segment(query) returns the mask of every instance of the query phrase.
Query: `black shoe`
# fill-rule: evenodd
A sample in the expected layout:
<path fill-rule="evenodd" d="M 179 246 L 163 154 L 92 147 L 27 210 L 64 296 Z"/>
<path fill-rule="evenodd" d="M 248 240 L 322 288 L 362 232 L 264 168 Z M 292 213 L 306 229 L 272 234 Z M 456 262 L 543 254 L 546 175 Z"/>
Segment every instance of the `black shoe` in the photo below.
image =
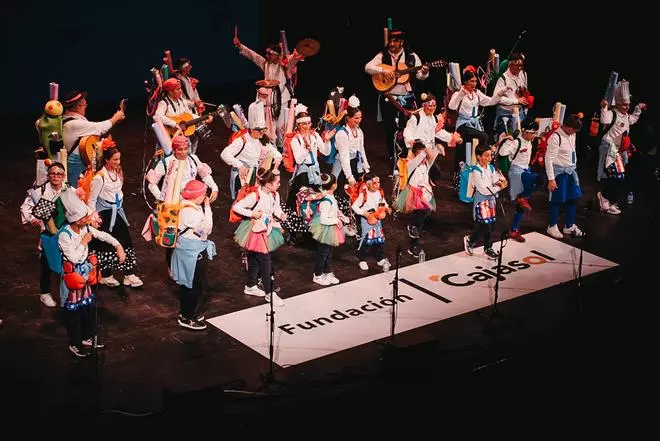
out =
<path fill-rule="evenodd" d="M 485 250 L 484 253 L 487 257 L 493 260 L 497 260 L 499 255 L 498 253 L 491 248 L 489 248 Z"/>
<path fill-rule="evenodd" d="M 204 323 L 198 322 L 197 320 L 193 320 L 187 319 L 184 317 L 180 317 L 178 320 L 178 324 L 182 327 L 187 328 L 193 330 L 202 330 L 206 329 L 207 325 Z"/>
<path fill-rule="evenodd" d="M 205 320 L 205 316 L 202 314 L 201 314 L 196 317 L 195 321 L 202 322 Z M 181 319 L 184 317 L 180 313 L 178 318 Z"/>
<path fill-rule="evenodd" d="M 407 229 L 408 231 L 409 237 L 415 239 L 419 239 L 420 237 L 419 231 L 417 227 L 413 225 L 408 225 Z"/>
<path fill-rule="evenodd" d="M 412 246 L 414 247 L 408 249 L 408 253 L 416 258 L 419 258 L 420 250 L 420 248 L 416 246 Z"/>

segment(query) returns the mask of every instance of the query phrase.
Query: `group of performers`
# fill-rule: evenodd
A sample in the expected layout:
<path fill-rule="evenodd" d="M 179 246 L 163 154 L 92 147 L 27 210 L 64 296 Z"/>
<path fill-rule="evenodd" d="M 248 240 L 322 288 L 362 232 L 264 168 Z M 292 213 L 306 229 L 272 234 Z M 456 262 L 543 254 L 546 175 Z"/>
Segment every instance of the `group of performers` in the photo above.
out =
<path fill-rule="evenodd" d="M 510 200 L 516 208 L 507 237 L 524 243 L 521 227 L 524 211 L 531 210 L 530 197 L 547 176 L 550 210 L 547 234 L 555 238 L 584 235 L 575 223 L 576 203 L 582 194 L 577 171 L 576 136 L 583 126 L 578 114 L 553 115 L 553 123 L 540 133 L 538 122 L 527 115 L 532 104 L 522 54 L 510 54 L 506 70 L 496 78 L 492 96 L 478 89 L 478 70 L 467 67 L 444 93 L 445 110 L 432 92 L 416 93 L 412 77 L 400 82 L 399 69 L 415 72 L 415 80 L 424 81 L 432 68 L 406 47 L 403 31 L 389 30 L 384 47 L 363 69 L 384 87 L 378 101 L 378 119 L 383 122 L 387 145 L 386 155 L 393 165 L 396 190 L 389 202 L 381 186 L 382 182 L 370 165 L 361 124 L 363 117 L 358 96 L 344 97 L 341 86 L 332 90 L 316 129 L 310 110 L 294 95 L 298 64 L 311 54 L 286 51 L 286 44 L 272 44 L 263 56 L 244 46 L 235 35 L 234 46 L 264 72 L 245 116 L 238 105 L 206 114 L 189 58 L 181 58 L 177 70 L 157 71 L 147 112 L 152 115 L 158 146 L 143 179 L 156 204 L 141 234 L 164 248 L 168 276 L 181 287 L 178 325 L 193 330 L 206 329 L 202 311 L 208 262 L 216 255 L 211 204 L 220 196 L 232 200 L 229 220 L 237 225 L 232 237 L 242 252 L 247 274 L 243 294 L 262 298 L 276 306 L 284 306 L 271 255 L 285 243 L 295 244 L 308 237 L 317 243 L 312 282 L 325 286 L 339 283 L 332 266 L 333 250 L 355 235 L 357 264 L 362 271 L 368 272 L 371 253 L 378 268 L 388 272 L 391 266 L 385 251 L 384 219 L 391 214 L 404 215 L 410 243 L 407 253 L 418 258 L 423 252 L 421 242 L 425 223 L 439 205 L 433 193 L 438 176 L 437 160 L 453 147 L 459 199 L 473 204 L 474 232 L 464 238 L 465 251 L 473 256 L 478 241 L 483 239 L 485 257 L 497 260 L 492 239 L 498 194 L 509 187 Z M 136 275 L 137 261 L 123 204 L 121 150 L 108 132 L 126 117 L 122 106 L 109 120 L 93 122 L 86 120 L 87 94 L 76 90 L 60 101 L 52 82 L 50 99 L 37 126 L 44 149 L 39 153 L 37 178 L 21 208 L 22 221 L 34 225 L 40 232 L 40 301 L 47 307 L 61 306 L 66 311 L 70 350 L 76 357 L 87 357 L 87 346 L 102 347 L 95 333 L 94 289 L 98 286 L 140 288 L 144 282 Z M 626 81 L 615 83 L 612 98 L 603 101 L 600 122 L 607 126 L 602 138 L 598 176 L 603 186 L 598 198 L 602 212 L 617 215 L 630 146 L 629 129 L 646 106 L 641 102 L 629 116 L 630 97 Z M 233 134 L 219 156 L 228 165 L 230 194 L 220 195 L 210 167 L 198 157 L 210 154 L 202 147 L 205 136 L 195 126 L 208 126 L 219 115 Z M 484 106 L 497 106 L 493 133 L 486 132 L 481 113 Z M 533 169 L 536 138 L 546 142 L 541 168 Z M 60 275 L 59 303 L 51 296 L 52 273 Z M 283 171 L 288 175 L 286 198 L 280 199 Z M 565 204 L 566 218 L 560 231 L 558 213 Z M 500 166 L 499 159 L 508 160 L 506 169 Z"/>

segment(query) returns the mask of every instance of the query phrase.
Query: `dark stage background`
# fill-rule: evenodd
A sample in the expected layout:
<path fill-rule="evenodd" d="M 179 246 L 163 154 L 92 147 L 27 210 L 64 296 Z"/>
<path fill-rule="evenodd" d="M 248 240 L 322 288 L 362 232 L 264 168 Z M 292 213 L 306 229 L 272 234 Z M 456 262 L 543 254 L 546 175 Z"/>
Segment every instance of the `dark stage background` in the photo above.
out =
<path fill-rule="evenodd" d="M 518 13 L 495 3 L 486 7 L 422 1 L 394 7 L 381 2 L 320 2 L 237 0 L 192 0 L 187 2 L 164 0 L 152 4 L 125 0 L 101 1 L 65 0 L 57 2 L 38 1 L 18 3 L 3 23 L 5 51 L 5 95 L 11 105 L 0 110 L 2 114 L 28 113 L 38 116 L 48 96 L 48 82 L 59 82 L 61 96 L 72 89 L 86 89 L 90 95 L 90 110 L 102 101 L 131 96 L 133 108 L 142 107 L 144 96 L 143 81 L 151 79 L 150 68 L 161 64 L 162 50 L 171 49 L 176 64 L 178 57 L 187 56 L 193 60 L 193 75 L 199 78 L 202 97 L 220 102 L 229 99 L 235 84 L 250 82 L 262 76 L 257 67 L 239 55 L 231 43 L 234 23 L 239 26 L 239 36 L 244 43 L 261 53 L 268 44 L 277 41 L 280 29 L 286 29 L 291 50 L 301 38 L 311 37 L 321 42 L 321 52 L 301 64 L 297 93 L 302 101 L 319 100 L 335 85 L 344 85 L 349 93 L 356 92 L 368 110 L 377 95 L 362 67 L 382 48 L 382 31 L 388 17 L 392 18 L 394 26 L 408 31 L 408 44 L 426 61 L 441 59 L 458 62 L 462 68 L 468 64 L 485 66 L 489 48 L 495 48 L 504 60 L 522 31 L 526 32 L 516 48 L 526 54 L 531 91 L 536 97 L 535 116 L 549 116 L 554 102 L 559 101 L 568 105 L 568 112 L 583 111 L 589 117 L 597 110 L 611 69 L 630 81 L 633 101 L 643 100 L 650 104 L 649 119 L 653 119 L 653 104 L 659 90 L 651 66 L 654 52 L 653 22 L 644 9 L 634 3 L 626 2 L 627 9 L 607 10 L 603 7 L 592 7 L 589 13 L 578 13 L 570 2 L 554 2 L 545 7 L 548 11 L 532 10 L 532 4 L 522 4 Z M 434 71 L 429 79 L 419 86 L 438 93 L 445 82 L 440 71 Z M 253 97 L 249 93 L 242 102 L 249 103 Z"/>

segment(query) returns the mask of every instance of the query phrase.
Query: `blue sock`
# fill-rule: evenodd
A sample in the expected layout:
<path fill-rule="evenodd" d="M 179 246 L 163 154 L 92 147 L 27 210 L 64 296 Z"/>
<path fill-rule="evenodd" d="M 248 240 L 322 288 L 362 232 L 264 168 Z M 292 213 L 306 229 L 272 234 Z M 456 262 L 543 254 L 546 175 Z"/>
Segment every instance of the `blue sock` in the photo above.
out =
<path fill-rule="evenodd" d="M 513 218 L 511 228 L 512 231 L 516 231 L 520 229 L 519 228 L 524 213 L 522 212 L 516 211 Z"/>
<path fill-rule="evenodd" d="M 577 205 L 576 205 L 575 201 L 569 201 L 567 205 L 566 216 L 566 228 L 569 228 L 574 225 L 575 222 Z"/>
<path fill-rule="evenodd" d="M 550 202 L 549 213 L 549 227 L 553 226 L 557 224 L 560 206 L 562 204 Z"/>

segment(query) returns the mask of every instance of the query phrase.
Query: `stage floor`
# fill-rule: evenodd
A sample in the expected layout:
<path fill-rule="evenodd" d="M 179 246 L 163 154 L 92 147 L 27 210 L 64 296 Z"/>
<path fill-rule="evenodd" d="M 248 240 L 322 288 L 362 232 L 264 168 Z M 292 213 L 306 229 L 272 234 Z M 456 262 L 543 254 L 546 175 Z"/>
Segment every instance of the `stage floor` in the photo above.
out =
<path fill-rule="evenodd" d="M 529 240 L 526 244 L 508 243 L 503 263 L 531 258 L 530 267 L 506 274 L 500 285 L 501 310 L 522 320 L 523 326 L 494 331 L 474 312 L 491 304 L 495 279 L 491 277 L 462 288 L 445 283 L 465 283 L 496 263 L 463 254 L 462 238 L 472 230 L 471 207 L 456 200 L 449 187 L 453 150 L 440 163 L 443 174 L 436 187 L 438 210 L 430 219 L 422 239 L 427 261 L 422 264 L 405 252 L 408 242 L 403 219 L 386 218 L 386 254 L 394 264 L 397 245 L 402 246 L 398 309 L 396 347 L 410 349 L 406 363 L 397 362 L 396 380 L 415 383 L 415 393 L 406 388 L 409 405 L 452 384 L 486 385 L 491 378 L 504 378 L 534 398 L 527 387 L 542 387 L 544 393 L 580 397 L 582 393 L 571 388 L 576 378 L 591 394 L 588 404 L 605 406 L 598 393 L 600 379 L 619 371 L 635 384 L 645 381 L 650 336 L 654 334 L 649 318 L 656 303 L 651 289 L 637 289 L 658 271 L 658 185 L 642 176 L 635 182 L 636 200 L 620 217 L 604 215 L 588 207 L 589 198 L 595 195 L 593 156 L 585 158 L 582 182 L 586 196 L 580 201 L 577 222 L 588 234 L 586 238 L 557 241 L 546 236 L 547 194 L 541 191 L 532 197 L 533 208 L 521 225 Z M 1 173 L 4 255 L 1 274 L 0 317 L 6 321 L 0 332 L 2 393 L 7 415 L 60 418 L 72 412 L 118 417 L 114 410 L 138 414 L 162 411 L 164 389 L 174 394 L 217 386 L 224 390 L 258 391 L 268 368 L 266 305 L 263 300 L 242 294 L 246 276 L 240 265 L 240 251 L 232 240 L 232 227 L 228 222 L 228 168 L 218 157 L 229 135 L 220 122 L 214 128 L 214 136 L 198 152 L 212 167 L 221 195 L 213 205 L 215 226 L 211 236 L 220 251 L 208 273 L 210 288 L 203 311 L 213 326 L 199 333 L 178 327 L 178 287 L 167 280 L 163 250 L 138 235 L 148 212 L 140 190 L 143 153 L 153 148 L 143 143 L 143 121 L 130 116 L 112 135 L 120 144 L 125 175 L 125 204 L 144 285 L 143 289 L 103 289 L 100 295 L 102 336 L 107 344 L 96 359 L 74 360 L 69 352 L 61 312 L 40 305 L 38 294 L 37 232 L 21 225 L 18 208 L 33 177 L 32 138 L 25 138 L 5 161 L 7 173 Z M 334 390 L 383 376 L 383 342 L 389 341 L 391 273 L 385 274 L 371 261 L 369 272 L 360 271 L 353 241 L 335 252 L 334 271 L 343 284 L 326 288 L 313 284 L 314 245 L 284 246 L 275 253 L 274 262 L 286 307 L 276 309 L 276 377 L 300 394 L 308 390 Z M 386 195 L 390 190 L 381 129 L 373 122 L 375 109 L 367 109 L 363 125 L 371 164 L 385 183 Z M 348 418 L 358 405 L 377 411 L 384 405 L 383 394 L 371 392 L 368 399 L 328 400 Z M 581 247 L 584 251 L 582 287 L 576 286 L 576 267 Z M 310 331 L 299 325 L 324 317 L 333 321 Z M 301 404 L 297 411 L 311 420 L 324 417 Z M 225 412 L 239 415 L 244 405 L 225 403 Z M 619 383 L 609 388 L 625 397 L 626 389 Z M 590 368 L 602 360 L 610 360 L 595 373 Z M 552 381 L 538 380 L 538 374 L 555 374 Z M 350 308 L 364 312 L 351 317 Z M 317 401 L 308 407 L 322 409 Z"/>

